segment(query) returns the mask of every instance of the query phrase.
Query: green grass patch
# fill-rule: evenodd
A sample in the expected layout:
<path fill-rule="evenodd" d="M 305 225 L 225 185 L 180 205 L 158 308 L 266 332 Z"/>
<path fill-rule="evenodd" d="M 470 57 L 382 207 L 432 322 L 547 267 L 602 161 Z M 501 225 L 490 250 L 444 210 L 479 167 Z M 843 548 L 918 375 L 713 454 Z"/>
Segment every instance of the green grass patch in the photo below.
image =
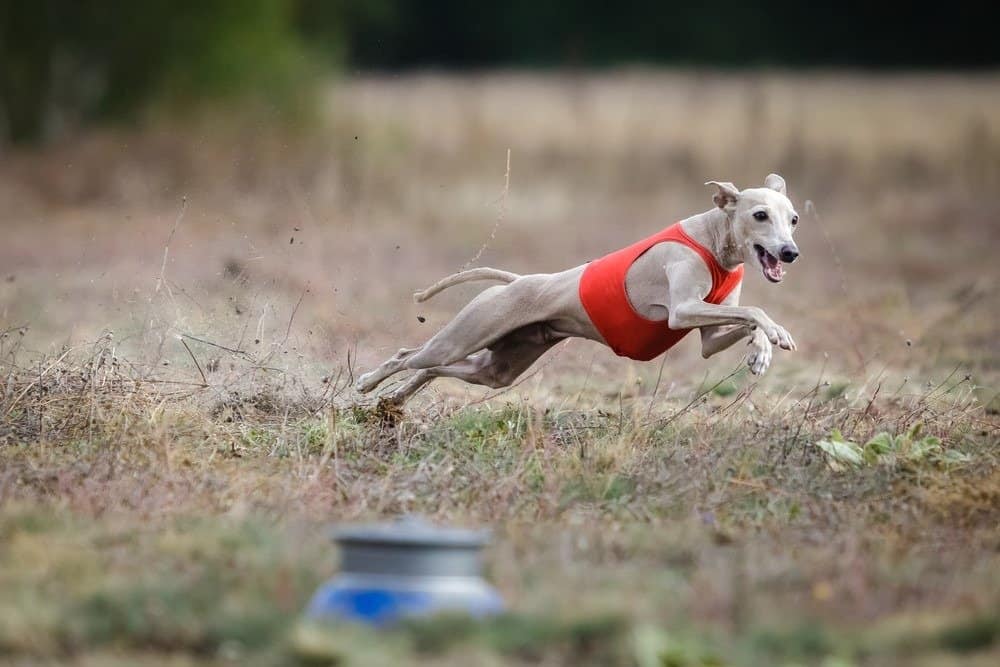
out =
<path fill-rule="evenodd" d="M 922 463 L 927 462 L 942 465 L 959 465 L 968 463 L 972 460 L 971 456 L 953 448 L 946 448 L 939 437 L 922 433 L 923 424 L 918 422 L 905 432 L 894 435 L 884 431 L 877 433 L 862 445 L 846 439 L 838 429 L 833 429 L 827 438 L 820 440 L 815 443 L 824 453 L 831 468 L 841 471 L 845 468 L 903 463 Z"/>

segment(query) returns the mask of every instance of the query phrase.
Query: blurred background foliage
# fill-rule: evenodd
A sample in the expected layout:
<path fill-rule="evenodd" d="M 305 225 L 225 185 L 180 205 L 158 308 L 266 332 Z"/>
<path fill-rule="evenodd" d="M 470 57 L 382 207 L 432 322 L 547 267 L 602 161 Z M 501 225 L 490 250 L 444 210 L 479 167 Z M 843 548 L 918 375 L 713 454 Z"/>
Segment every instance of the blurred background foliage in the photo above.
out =
<path fill-rule="evenodd" d="M 591 67 L 641 63 L 744 67 L 770 66 L 933 67 L 946 68 L 989 67 L 1000 63 L 1000 49 L 991 32 L 997 13 L 993 3 L 956 2 L 901 8 L 892 3 L 861 2 L 811 3 L 777 0 L 762 4 L 720 0 L 708 4 L 639 0 L 559 2 L 532 0 L 513 0 L 503 3 L 473 3 L 455 0 L 0 0 L 0 135 L 15 143 L 34 143 L 95 120 L 130 118 L 153 106 L 175 110 L 218 99 L 256 100 L 281 114 L 306 111 L 320 74 L 345 68 L 356 69 L 527 67 Z"/>

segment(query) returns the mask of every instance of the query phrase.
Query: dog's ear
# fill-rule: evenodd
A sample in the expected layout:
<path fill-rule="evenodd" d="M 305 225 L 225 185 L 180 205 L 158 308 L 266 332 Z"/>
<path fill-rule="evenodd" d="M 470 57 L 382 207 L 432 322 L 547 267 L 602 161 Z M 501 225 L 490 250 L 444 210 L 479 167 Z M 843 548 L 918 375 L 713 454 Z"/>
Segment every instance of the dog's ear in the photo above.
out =
<path fill-rule="evenodd" d="M 739 197 L 739 191 L 732 182 L 728 182 L 707 181 L 704 185 L 716 185 L 717 191 L 713 196 L 713 202 L 721 209 L 731 213 Z"/>
<path fill-rule="evenodd" d="M 786 184 L 784 179 L 779 175 L 775 173 L 770 173 L 765 179 L 764 183 L 765 187 L 776 191 L 784 195 L 786 194 Z"/>

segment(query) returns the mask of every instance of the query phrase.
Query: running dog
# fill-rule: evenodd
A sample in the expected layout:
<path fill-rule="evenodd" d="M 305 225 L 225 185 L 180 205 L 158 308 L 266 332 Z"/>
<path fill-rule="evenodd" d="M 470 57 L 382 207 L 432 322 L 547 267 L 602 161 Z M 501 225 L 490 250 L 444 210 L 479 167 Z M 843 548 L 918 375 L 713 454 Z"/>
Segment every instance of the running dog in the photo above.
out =
<path fill-rule="evenodd" d="M 747 362 L 752 373 L 761 374 L 770 366 L 773 345 L 789 351 L 797 349 L 792 336 L 757 306 L 738 306 L 745 263 L 758 267 L 769 282 L 778 283 L 785 277 L 783 263 L 791 263 L 800 255 L 792 236 L 800 217 L 786 194 L 785 180 L 777 174 L 769 174 L 762 188 L 737 189 L 732 183 L 711 181 L 715 208 L 683 220 L 639 242 L 581 266 L 553 274 L 520 275 L 491 268 L 477 268 L 457 273 L 414 295 L 419 303 L 447 288 L 471 280 L 494 280 L 507 284 L 490 287 L 475 297 L 441 330 L 420 347 L 400 349 L 395 355 L 357 380 L 356 390 L 367 394 L 392 375 L 408 369 L 417 372 L 385 398 L 399 405 L 436 377 L 451 377 L 493 388 L 509 386 L 545 352 L 564 338 L 581 337 L 608 345 L 617 355 L 647 361 L 663 353 L 694 328 L 700 329 L 703 358 L 707 358 L 749 337 Z"/>

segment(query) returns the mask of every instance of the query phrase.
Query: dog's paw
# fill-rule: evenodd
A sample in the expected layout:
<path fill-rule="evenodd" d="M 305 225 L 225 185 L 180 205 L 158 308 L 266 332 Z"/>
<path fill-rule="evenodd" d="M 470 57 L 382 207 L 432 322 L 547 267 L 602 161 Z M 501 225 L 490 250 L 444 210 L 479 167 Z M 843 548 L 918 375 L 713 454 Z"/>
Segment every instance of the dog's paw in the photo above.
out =
<path fill-rule="evenodd" d="M 757 375 L 761 375 L 768 369 L 772 355 L 772 345 L 767 336 L 758 330 L 755 330 L 748 344 L 749 350 L 747 357 L 747 363 L 752 374 Z"/>
<path fill-rule="evenodd" d="M 790 333 L 783 327 L 772 322 L 763 328 L 764 334 L 771 344 L 775 345 L 784 350 L 793 351 L 797 349 L 795 342 Z"/>
<path fill-rule="evenodd" d="M 797 349 L 796 343 L 789 332 L 783 327 L 776 325 L 778 332 L 778 341 L 776 344 L 782 349 L 789 351 L 793 351 Z"/>
<path fill-rule="evenodd" d="M 354 387 L 357 392 L 364 394 L 369 392 L 377 386 L 377 383 L 373 381 L 375 375 L 374 371 L 361 375 L 355 382 Z"/>

